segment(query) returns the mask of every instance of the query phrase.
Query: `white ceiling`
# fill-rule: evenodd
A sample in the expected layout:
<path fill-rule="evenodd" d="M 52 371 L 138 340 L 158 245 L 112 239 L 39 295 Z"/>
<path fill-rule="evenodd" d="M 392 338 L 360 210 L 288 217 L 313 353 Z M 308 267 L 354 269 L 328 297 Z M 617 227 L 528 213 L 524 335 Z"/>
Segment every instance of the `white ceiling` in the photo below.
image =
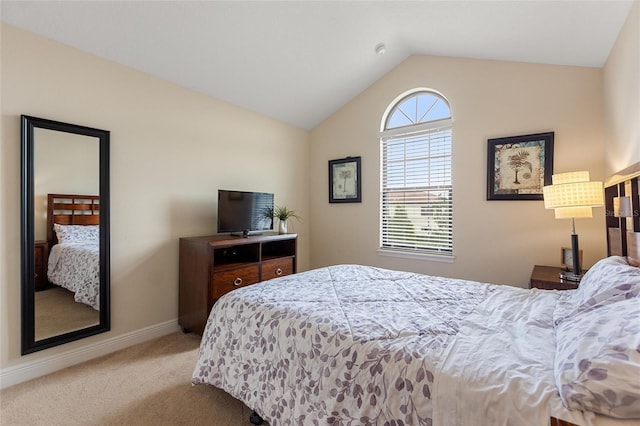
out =
<path fill-rule="evenodd" d="M 211 96 L 305 129 L 311 129 L 410 55 L 431 55 L 599 67 L 603 66 L 634 1 L 336 1 L 193 1 L 2 1 L 0 12 L 3 21 Z M 382 41 L 388 47 L 385 55 L 377 55 L 373 48 Z"/>

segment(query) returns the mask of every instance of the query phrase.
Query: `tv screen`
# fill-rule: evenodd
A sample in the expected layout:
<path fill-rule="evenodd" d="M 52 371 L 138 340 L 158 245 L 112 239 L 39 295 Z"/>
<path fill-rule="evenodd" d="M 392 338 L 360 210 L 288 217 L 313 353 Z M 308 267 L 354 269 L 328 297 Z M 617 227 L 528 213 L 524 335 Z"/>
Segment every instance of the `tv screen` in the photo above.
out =
<path fill-rule="evenodd" d="M 268 210 L 273 211 L 274 205 L 274 195 L 270 193 L 238 191 L 224 190 L 218 190 L 218 233 L 234 233 L 246 235 L 252 234 L 256 234 L 273 229 L 273 218 L 269 217 L 265 214 Z"/>

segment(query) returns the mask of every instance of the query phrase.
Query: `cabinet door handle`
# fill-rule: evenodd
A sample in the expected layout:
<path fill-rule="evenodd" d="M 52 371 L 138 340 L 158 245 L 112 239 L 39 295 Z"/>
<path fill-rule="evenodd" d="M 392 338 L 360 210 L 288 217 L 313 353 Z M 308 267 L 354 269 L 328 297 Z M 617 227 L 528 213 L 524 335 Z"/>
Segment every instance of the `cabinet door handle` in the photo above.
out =
<path fill-rule="evenodd" d="M 275 273 L 277 276 L 281 276 L 283 272 L 281 268 L 277 268 L 275 272 Z"/>
<path fill-rule="evenodd" d="M 236 286 L 240 286 L 241 285 L 243 281 L 242 278 L 239 277 L 235 279 L 233 283 L 235 287 Z"/>

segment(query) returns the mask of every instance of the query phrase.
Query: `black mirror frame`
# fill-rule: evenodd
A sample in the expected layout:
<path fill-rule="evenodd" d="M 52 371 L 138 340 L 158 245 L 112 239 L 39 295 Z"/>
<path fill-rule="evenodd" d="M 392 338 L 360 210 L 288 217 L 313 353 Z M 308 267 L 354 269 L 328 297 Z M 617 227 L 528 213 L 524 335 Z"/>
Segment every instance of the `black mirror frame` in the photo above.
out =
<path fill-rule="evenodd" d="M 21 118 L 21 318 L 21 351 L 22 355 L 49 348 L 97 334 L 110 331 L 110 206 L 109 179 L 109 154 L 110 132 L 103 130 L 24 115 Z M 93 326 L 35 341 L 35 277 L 34 170 L 34 128 L 40 128 L 99 138 L 99 145 L 100 242 L 100 320 L 98 325 Z"/>

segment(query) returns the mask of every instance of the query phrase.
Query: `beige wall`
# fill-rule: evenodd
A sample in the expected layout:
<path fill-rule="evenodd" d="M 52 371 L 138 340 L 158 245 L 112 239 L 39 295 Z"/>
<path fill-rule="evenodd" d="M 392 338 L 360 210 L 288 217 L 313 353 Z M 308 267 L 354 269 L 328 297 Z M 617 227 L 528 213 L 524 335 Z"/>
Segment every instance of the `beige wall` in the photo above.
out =
<path fill-rule="evenodd" d="M 9 26 L 2 23 L 1 79 L 2 98 L 0 228 L 0 364 L 4 368 L 57 354 L 178 318 L 178 237 L 216 233 L 216 197 L 218 188 L 275 192 L 277 203 L 298 210 L 303 219 L 294 230 L 300 234 L 298 268 L 305 271 L 309 264 L 309 223 L 307 171 L 309 167 L 309 133 L 247 111 Z M 93 127 L 111 131 L 111 300 L 112 328 L 111 332 L 26 356 L 20 357 L 20 114 L 29 115 Z"/>
<path fill-rule="evenodd" d="M 610 175 L 635 163 L 640 161 L 640 2 L 635 2 L 610 54 L 604 69 L 605 102 L 606 106 L 608 129 L 609 133 L 606 142 L 606 174 Z"/>
<path fill-rule="evenodd" d="M 409 58 L 313 130 L 311 136 L 311 238 L 313 242 L 311 265 L 316 267 L 343 262 L 367 264 L 439 275 L 526 286 L 534 264 L 559 265 L 561 246 L 570 246 L 571 222 L 555 219 L 552 211 L 545 210 L 542 201 L 486 201 L 487 138 L 555 131 L 554 172 L 589 170 L 593 180 L 603 180 L 604 122 L 601 69 L 420 56 Z M 389 104 L 399 95 L 417 86 L 438 90 L 450 101 L 454 123 L 453 136 L 454 264 L 429 261 L 378 256 L 379 186 L 379 145 L 378 134 L 382 117 Z M 327 160 L 362 155 L 362 203 L 337 205 L 327 203 Z M 594 209 L 594 218 L 577 220 L 577 230 L 587 267 L 606 254 L 603 208 Z"/>

